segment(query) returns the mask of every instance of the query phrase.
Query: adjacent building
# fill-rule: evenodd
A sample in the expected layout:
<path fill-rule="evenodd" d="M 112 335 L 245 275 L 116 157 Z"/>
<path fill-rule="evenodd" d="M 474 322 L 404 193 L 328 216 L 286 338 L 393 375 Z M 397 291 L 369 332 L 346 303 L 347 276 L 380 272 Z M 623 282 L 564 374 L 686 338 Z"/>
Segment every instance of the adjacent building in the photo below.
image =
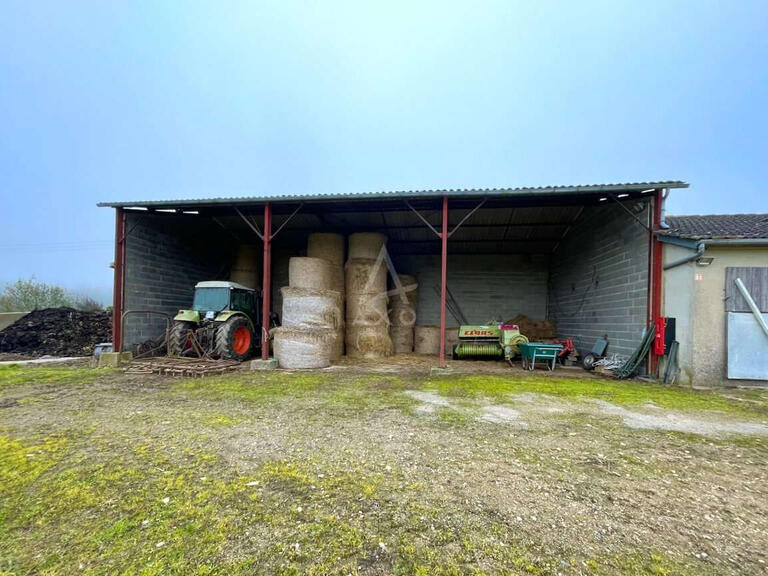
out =
<path fill-rule="evenodd" d="M 680 216 L 666 218 L 667 228 L 659 231 L 659 237 L 663 244 L 663 315 L 675 319 L 675 337 L 679 343 L 678 361 L 680 370 L 677 382 L 698 386 L 765 384 L 768 379 L 768 335 L 763 332 L 749 305 L 736 285 L 736 278 L 741 279 L 764 318 L 768 319 L 768 214 L 734 214 L 730 215 Z"/>

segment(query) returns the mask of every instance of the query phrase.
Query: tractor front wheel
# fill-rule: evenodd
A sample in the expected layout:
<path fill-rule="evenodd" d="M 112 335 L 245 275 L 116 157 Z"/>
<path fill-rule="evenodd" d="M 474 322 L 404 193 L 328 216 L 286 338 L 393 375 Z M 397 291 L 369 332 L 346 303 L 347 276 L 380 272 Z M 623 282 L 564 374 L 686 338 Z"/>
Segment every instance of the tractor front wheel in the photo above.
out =
<path fill-rule="evenodd" d="M 183 352 L 191 346 L 189 332 L 195 329 L 195 323 L 184 321 L 174 321 L 169 337 L 168 344 L 168 356 L 181 356 Z"/>
<path fill-rule="evenodd" d="M 236 316 L 229 319 L 216 331 L 215 340 L 215 352 L 219 358 L 241 361 L 246 359 L 251 355 L 251 351 L 253 347 L 254 337 L 246 318 L 242 316 Z"/>

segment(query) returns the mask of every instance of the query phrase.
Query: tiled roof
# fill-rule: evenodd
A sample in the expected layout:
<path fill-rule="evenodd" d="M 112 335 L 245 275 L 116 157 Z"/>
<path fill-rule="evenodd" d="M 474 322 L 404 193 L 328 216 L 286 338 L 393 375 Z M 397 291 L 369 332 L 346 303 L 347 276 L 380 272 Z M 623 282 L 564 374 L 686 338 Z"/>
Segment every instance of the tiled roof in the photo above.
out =
<path fill-rule="evenodd" d="M 768 238 L 768 214 L 723 214 L 713 215 L 667 216 L 666 221 L 670 229 L 661 230 L 660 234 L 692 239 L 759 239 Z"/>

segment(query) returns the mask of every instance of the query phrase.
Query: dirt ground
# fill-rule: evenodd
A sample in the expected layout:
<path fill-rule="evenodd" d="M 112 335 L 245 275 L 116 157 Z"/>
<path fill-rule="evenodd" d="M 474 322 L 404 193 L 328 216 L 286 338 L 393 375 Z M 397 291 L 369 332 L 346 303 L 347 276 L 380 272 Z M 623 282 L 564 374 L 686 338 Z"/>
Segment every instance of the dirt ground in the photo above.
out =
<path fill-rule="evenodd" d="M 526 372 L 496 363 L 453 363 L 453 373 L 429 375 L 430 363 L 413 357 L 385 364 L 352 363 L 317 372 L 239 372 L 215 378 L 181 380 L 90 369 L 83 366 L 0 367 L 0 574 L 765 574 L 768 560 L 768 392 L 756 390 L 699 391 L 601 379 L 579 371 Z"/>

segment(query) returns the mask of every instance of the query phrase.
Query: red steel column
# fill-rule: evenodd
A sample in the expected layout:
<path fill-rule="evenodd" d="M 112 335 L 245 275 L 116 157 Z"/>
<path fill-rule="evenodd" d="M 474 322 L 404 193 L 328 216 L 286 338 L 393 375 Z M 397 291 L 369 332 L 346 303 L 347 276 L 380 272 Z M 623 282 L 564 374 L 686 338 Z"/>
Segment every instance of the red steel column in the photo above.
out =
<path fill-rule="evenodd" d="M 268 333 L 270 326 L 270 318 L 271 274 L 271 206 L 267 202 L 264 207 L 264 219 L 263 242 L 264 246 L 263 255 L 263 276 L 262 299 L 262 325 L 261 348 L 261 355 L 263 360 L 269 359 L 269 337 Z"/>
<path fill-rule="evenodd" d="M 446 318 L 447 265 L 448 220 L 448 197 L 444 195 L 442 209 L 442 219 L 441 240 L 442 244 L 441 255 L 441 291 L 440 314 L 440 340 L 439 363 L 442 368 L 446 365 L 445 356 L 445 340 Z"/>
<path fill-rule="evenodd" d="M 651 254 L 652 264 L 651 289 L 651 311 L 650 309 L 651 321 L 655 321 L 661 316 L 662 282 L 662 244 L 658 239 L 656 232 L 660 227 L 663 197 L 662 199 L 663 190 L 657 190 L 654 197 L 653 210 L 652 237 L 652 250 Z M 658 369 L 659 357 L 653 352 L 653 346 L 651 346 L 650 355 L 650 373 L 655 375 Z"/>
<path fill-rule="evenodd" d="M 113 351 L 118 352 L 122 352 L 122 323 L 124 280 L 125 213 L 123 209 L 118 207 L 115 211 L 116 216 L 115 229 L 115 245 L 114 268 L 113 293 L 112 334 Z"/>

